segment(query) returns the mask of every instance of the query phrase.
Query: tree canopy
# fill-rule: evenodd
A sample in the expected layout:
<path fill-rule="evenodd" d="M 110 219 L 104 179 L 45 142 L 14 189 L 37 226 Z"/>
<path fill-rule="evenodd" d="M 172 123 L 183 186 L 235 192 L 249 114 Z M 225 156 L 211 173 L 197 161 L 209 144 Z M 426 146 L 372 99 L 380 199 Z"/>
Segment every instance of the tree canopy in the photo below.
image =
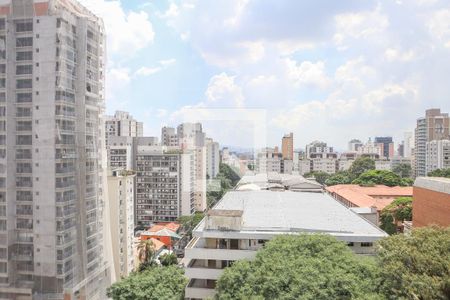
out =
<path fill-rule="evenodd" d="M 352 181 L 353 176 L 347 171 L 341 171 L 331 175 L 328 179 L 326 179 L 325 183 L 327 186 L 331 186 L 341 184 L 350 184 Z"/>
<path fill-rule="evenodd" d="M 391 171 L 385 170 L 370 170 L 363 173 L 351 183 L 368 186 L 378 185 L 377 184 L 389 186 L 407 186 L 411 184 L 411 180 L 403 180 L 400 176 L 396 174 Z"/>
<path fill-rule="evenodd" d="M 375 295 L 374 289 L 377 279 L 377 270 L 373 260 L 354 255 L 345 243 L 337 241 L 334 237 L 327 235 L 304 234 L 296 236 L 283 236 L 277 237 L 266 244 L 264 248 L 257 253 L 255 260 L 251 261 L 244 260 L 235 262 L 232 266 L 226 269 L 217 283 L 217 299 L 353 299 L 369 299 Z"/>
<path fill-rule="evenodd" d="M 380 288 L 380 292 L 386 295 L 388 299 L 449 299 L 450 291 L 450 228 L 445 229 L 437 227 L 427 227 L 413 230 L 410 235 L 393 235 L 380 241 L 377 257 L 381 272 L 382 284 Z"/>
<path fill-rule="evenodd" d="M 354 161 L 349 169 L 349 173 L 352 174 L 353 178 L 357 178 L 358 177 L 365 172 L 371 170 L 375 170 L 375 161 L 372 159 L 368 157 L 359 157 Z"/>
<path fill-rule="evenodd" d="M 411 164 L 404 163 L 400 163 L 392 168 L 392 172 L 393 172 L 398 175 L 402 178 L 407 178 L 411 177 L 412 173 L 412 169 Z"/>
<path fill-rule="evenodd" d="M 138 273 L 134 273 L 118 282 L 114 283 L 107 291 L 107 296 L 115 300 L 148 300 L 171 299 L 183 299 L 185 286 L 188 280 L 183 274 L 183 269 L 176 266 L 160 267 L 162 266 L 155 266 Z"/>
<path fill-rule="evenodd" d="M 450 178 L 450 168 L 445 168 L 447 169 L 437 169 L 428 173 L 428 176 L 433 177 L 441 177 Z"/>
<path fill-rule="evenodd" d="M 309 172 L 305 174 L 304 175 L 305 178 L 312 177 L 314 177 L 317 182 L 321 184 L 325 184 L 326 180 L 330 177 L 330 174 L 327 173 L 322 171 L 312 171 L 314 172 Z"/>
<path fill-rule="evenodd" d="M 381 222 L 380 228 L 389 234 L 393 234 L 397 232 L 397 222 L 408 221 L 412 221 L 412 197 L 399 197 L 390 204 L 383 209 L 380 214 L 380 224 Z"/>

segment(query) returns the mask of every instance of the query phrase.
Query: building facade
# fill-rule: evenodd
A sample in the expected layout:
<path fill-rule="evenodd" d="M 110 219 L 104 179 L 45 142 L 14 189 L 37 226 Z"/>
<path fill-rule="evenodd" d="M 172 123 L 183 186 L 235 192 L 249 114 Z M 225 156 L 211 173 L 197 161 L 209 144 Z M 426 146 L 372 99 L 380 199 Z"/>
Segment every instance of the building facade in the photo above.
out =
<path fill-rule="evenodd" d="M 122 111 L 116 111 L 114 116 L 106 116 L 105 121 L 106 143 L 108 145 L 108 141 L 110 137 L 114 136 L 121 137 L 143 137 L 143 123 L 135 120 L 128 112 Z"/>
<path fill-rule="evenodd" d="M 450 140 L 434 140 L 426 143 L 426 174 L 433 171 L 437 169 L 450 168 Z"/>
<path fill-rule="evenodd" d="M 219 143 L 214 141 L 210 138 L 205 139 L 206 157 L 206 174 L 209 179 L 215 178 L 219 172 L 220 160 L 220 154 Z"/>
<path fill-rule="evenodd" d="M 109 228 L 111 235 L 111 243 L 113 255 L 113 263 L 115 275 L 116 280 L 126 277 L 133 271 L 135 266 L 133 245 L 134 241 L 134 230 L 135 226 L 134 213 L 134 184 L 135 172 L 125 169 L 118 169 L 110 172 L 108 178 L 108 193 L 110 216 Z"/>
<path fill-rule="evenodd" d="M 381 147 L 381 154 L 383 158 L 389 159 L 394 156 L 394 145 L 392 137 L 375 137 L 374 142 Z"/>
<path fill-rule="evenodd" d="M 161 132 L 161 145 L 166 146 L 178 146 L 179 144 L 178 134 L 176 132 L 175 128 L 171 127 L 162 127 Z"/>
<path fill-rule="evenodd" d="M 17 0 L 0 2 L 0 120 L 0 254 L 0 299 L 76 299 L 103 299 L 106 287 L 109 283 L 109 267 L 103 244 L 103 205 L 107 196 L 106 183 L 106 154 L 104 150 L 104 111 L 105 38 L 102 20 L 74 1 Z"/>
<path fill-rule="evenodd" d="M 421 176 L 426 176 L 427 172 L 426 171 L 427 142 L 430 142 L 434 140 L 450 140 L 450 128 L 449 130 L 450 119 L 448 113 L 441 113 L 440 109 L 430 109 L 426 110 L 425 117 L 418 119 L 415 131 L 415 139 L 414 172 L 416 177 Z"/>
<path fill-rule="evenodd" d="M 293 134 L 291 131 L 291 133 L 284 135 L 282 139 L 282 158 L 288 160 L 293 160 L 293 148 L 294 150 L 293 141 Z"/>

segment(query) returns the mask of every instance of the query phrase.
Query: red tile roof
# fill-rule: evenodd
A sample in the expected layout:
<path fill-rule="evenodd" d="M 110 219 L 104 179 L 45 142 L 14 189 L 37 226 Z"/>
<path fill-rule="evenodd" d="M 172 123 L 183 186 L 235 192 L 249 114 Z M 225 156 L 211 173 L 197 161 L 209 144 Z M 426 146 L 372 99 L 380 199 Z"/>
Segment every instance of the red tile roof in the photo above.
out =
<path fill-rule="evenodd" d="M 390 187 L 382 185 L 378 185 L 371 187 L 365 187 L 357 185 L 347 184 L 338 185 L 327 187 L 326 190 L 331 194 L 340 196 L 357 207 L 375 207 L 379 210 L 381 210 L 392 202 L 395 198 L 403 196 L 408 196 L 412 197 L 412 187 L 398 187 L 400 186 Z"/>

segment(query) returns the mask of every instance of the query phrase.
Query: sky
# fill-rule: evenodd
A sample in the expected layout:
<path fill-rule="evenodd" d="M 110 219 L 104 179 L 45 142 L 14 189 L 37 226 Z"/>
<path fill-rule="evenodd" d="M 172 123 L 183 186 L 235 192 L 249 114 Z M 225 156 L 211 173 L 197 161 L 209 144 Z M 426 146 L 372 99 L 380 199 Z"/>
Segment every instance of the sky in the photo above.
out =
<path fill-rule="evenodd" d="M 393 136 L 396 143 L 401 142 L 404 132 L 414 130 L 416 118 L 423 116 L 426 109 L 434 107 L 450 112 L 450 0 L 396 0 L 376 1 L 342 0 L 338 1 L 318 0 L 213 0 L 79 0 L 104 19 L 107 35 L 107 58 L 106 93 L 107 113 L 112 114 L 116 110 L 127 110 L 137 119 L 144 122 L 144 134 L 160 137 L 160 128 L 165 125 L 174 126 L 185 121 L 201 121 L 204 125 L 204 131 L 223 145 L 246 147 L 280 145 L 283 133 L 294 132 L 294 147 L 302 148 L 311 141 L 321 140 L 338 149 L 346 149 L 349 140 L 355 138 L 365 141 L 373 136 Z M 265 137 L 258 140 L 257 135 Z"/>

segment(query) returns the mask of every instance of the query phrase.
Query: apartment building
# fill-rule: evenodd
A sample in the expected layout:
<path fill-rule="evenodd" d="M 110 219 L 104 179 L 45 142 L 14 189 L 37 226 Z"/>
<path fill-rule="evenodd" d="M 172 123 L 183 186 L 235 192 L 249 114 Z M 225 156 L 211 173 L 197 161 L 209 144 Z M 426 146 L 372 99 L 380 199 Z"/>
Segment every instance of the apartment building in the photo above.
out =
<path fill-rule="evenodd" d="M 105 116 L 105 124 L 106 144 L 109 145 L 108 141 L 110 137 L 114 136 L 123 137 L 143 137 L 143 123 L 137 121 L 133 118 L 129 112 L 121 111 L 116 111 L 114 116 Z"/>
<path fill-rule="evenodd" d="M 348 209 L 326 194 L 318 192 L 307 192 L 256 190 L 229 191 L 206 216 L 193 231 L 193 238 L 186 247 L 184 261 L 185 275 L 190 279 L 185 289 L 185 297 L 189 299 L 203 299 L 213 297 L 215 285 L 223 270 L 237 260 L 244 259 L 253 259 L 259 249 L 263 247 L 265 243 L 280 234 L 295 234 L 305 232 L 311 233 L 318 232 L 332 235 L 344 242 L 357 254 L 372 254 L 374 250 L 373 243 L 388 235 L 375 226 Z"/>
<path fill-rule="evenodd" d="M 109 212 L 110 221 L 108 225 L 111 233 L 111 244 L 113 256 L 113 262 L 114 270 L 110 270 L 115 273 L 115 278 L 118 279 L 128 276 L 133 271 L 135 266 L 133 245 L 134 241 L 134 230 L 135 226 L 134 219 L 134 181 L 136 176 L 134 172 L 126 169 L 117 169 L 109 172 L 108 181 L 108 188 Z"/>
<path fill-rule="evenodd" d="M 293 134 L 291 131 L 291 133 L 284 135 L 282 139 L 282 158 L 286 160 L 293 160 Z"/>
<path fill-rule="evenodd" d="M 136 183 L 135 194 L 135 223 L 138 225 L 150 226 L 155 222 L 171 222 L 183 215 L 191 215 L 195 209 L 195 158 L 194 153 L 187 151 L 184 152 L 176 147 L 157 146 L 145 145 L 136 145 L 135 156 Z"/>
<path fill-rule="evenodd" d="M 175 128 L 171 127 L 162 127 L 161 132 L 161 145 L 166 146 L 178 146 L 179 144 L 178 134 L 176 132 Z"/>
<path fill-rule="evenodd" d="M 219 143 L 214 141 L 210 138 L 206 138 L 205 140 L 206 156 L 206 173 L 207 177 L 211 179 L 216 177 L 219 172 L 220 160 L 220 154 Z"/>
<path fill-rule="evenodd" d="M 109 144 L 107 149 L 108 161 L 108 168 L 111 170 L 120 169 L 133 170 L 134 148 L 134 137 L 116 136 L 110 136 L 108 142 Z"/>
<path fill-rule="evenodd" d="M 278 153 L 277 148 L 265 148 L 265 149 L 257 154 L 256 160 L 256 164 L 255 168 L 257 172 L 261 173 L 274 172 L 281 173 L 281 169 L 282 153 Z"/>
<path fill-rule="evenodd" d="M 348 146 L 348 151 L 351 152 L 357 152 L 359 148 L 363 146 L 363 143 L 358 139 L 353 139 L 349 141 Z"/>
<path fill-rule="evenodd" d="M 385 155 L 383 153 L 384 149 L 383 149 L 381 144 L 377 143 L 374 143 L 369 137 L 369 140 L 364 144 L 360 147 L 358 148 L 357 153 L 361 155 L 374 155 L 378 158 L 382 157 Z"/>
<path fill-rule="evenodd" d="M 106 154 L 104 150 L 104 130 L 103 113 L 104 107 L 105 41 L 103 21 L 76 2 L 69 0 L 2 0 L 0 4 L 0 163 L 0 292 L 1 299 L 103 299 L 109 282 L 109 267 L 103 244 L 103 205 L 107 196 L 106 183 Z"/>
<path fill-rule="evenodd" d="M 450 140 L 450 131 L 449 127 L 450 123 L 450 118 L 448 113 L 441 113 L 440 109 L 430 109 L 425 111 L 425 117 L 418 119 L 415 131 L 415 157 L 414 172 L 416 177 L 421 176 L 426 176 L 427 172 L 426 171 L 427 142 L 430 142 L 434 140 Z"/>
<path fill-rule="evenodd" d="M 376 145 L 379 145 L 381 149 L 381 153 L 383 158 L 389 159 L 394 156 L 394 145 L 392 137 L 375 137 L 374 141 Z"/>
<path fill-rule="evenodd" d="M 426 174 L 437 169 L 450 168 L 450 140 L 434 140 L 426 143 Z"/>

